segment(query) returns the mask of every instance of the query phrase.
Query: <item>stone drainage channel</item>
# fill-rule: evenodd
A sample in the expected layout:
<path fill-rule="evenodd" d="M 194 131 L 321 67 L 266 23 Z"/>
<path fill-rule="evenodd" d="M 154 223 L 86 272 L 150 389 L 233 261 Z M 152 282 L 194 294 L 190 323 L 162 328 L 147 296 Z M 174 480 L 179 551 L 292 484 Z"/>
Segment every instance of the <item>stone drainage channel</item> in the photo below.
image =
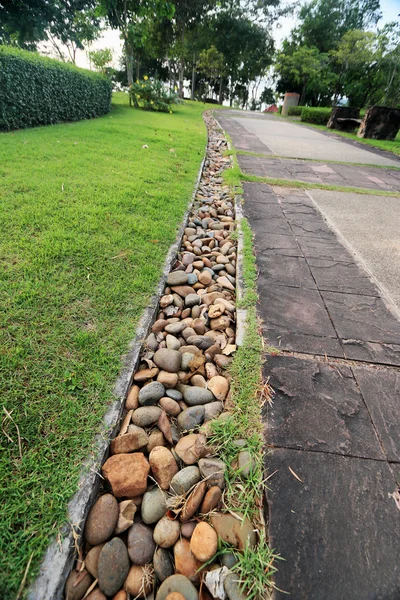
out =
<path fill-rule="evenodd" d="M 229 188 L 223 185 L 222 171 L 232 163 L 223 154 L 228 145 L 218 125 L 211 115 L 205 115 L 208 132 L 207 153 L 192 209 L 173 268 L 167 276 L 164 292 L 159 301 L 159 311 L 142 348 L 139 364 L 126 399 L 123 419 L 118 435 L 110 443 L 109 456 L 101 468 L 103 482 L 98 496 L 87 516 L 75 566 L 68 576 L 64 592 L 65 600 L 130 600 L 134 598 L 153 597 L 157 600 L 243 599 L 235 573 L 229 570 L 236 560 L 232 553 L 223 554 L 213 561 L 220 538 L 242 550 L 247 543 L 256 544 L 256 535 L 253 525 L 227 511 L 224 506 L 224 465 L 207 442 L 211 420 L 223 416 L 230 397 L 230 379 L 227 371 L 235 351 L 237 240 L 232 234 L 235 229 L 235 207 Z"/>

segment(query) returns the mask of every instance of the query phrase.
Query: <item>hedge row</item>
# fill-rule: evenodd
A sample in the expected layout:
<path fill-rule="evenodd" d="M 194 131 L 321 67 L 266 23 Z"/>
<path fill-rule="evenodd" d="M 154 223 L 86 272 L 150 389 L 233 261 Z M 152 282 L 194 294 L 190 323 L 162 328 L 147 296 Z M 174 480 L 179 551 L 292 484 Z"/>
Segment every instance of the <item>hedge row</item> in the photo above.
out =
<path fill-rule="evenodd" d="M 301 116 L 302 110 L 305 107 L 301 106 L 290 106 L 288 109 L 288 116 Z"/>
<path fill-rule="evenodd" d="M 327 125 L 332 109 L 330 108 L 319 108 L 303 107 L 301 113 L 301 121 L 307 122 L 320 125 Z"/>
<path fill-rule="evenodd" d="M 43 57 L 38 54 L 0 45 L 0 130 L 8 130 L 85 119 L 100 116 L 110 111 L 112 86 L 106 77 L 59 61 Z"/>

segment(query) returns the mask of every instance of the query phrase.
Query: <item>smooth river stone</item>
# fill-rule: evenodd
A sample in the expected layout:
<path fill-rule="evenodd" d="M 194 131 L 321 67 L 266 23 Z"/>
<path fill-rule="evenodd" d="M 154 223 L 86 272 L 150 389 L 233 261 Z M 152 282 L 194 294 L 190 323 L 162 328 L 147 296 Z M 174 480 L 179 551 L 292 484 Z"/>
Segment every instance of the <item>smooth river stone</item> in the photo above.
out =
<path fill-rule="evenodd" d="M 172 546 L 176 542 L 179 537 L 180 531 L 180 525 L 178 521 L 172 519 L 167 516 L 164 516 L 159 520 L 154 529 L 153 536 L 155 543 L 163 548 L 168 548 Z"/>
<path fill-rule="evenodd" d="M 143 565 L 151 562 L 155 549 L 155 543 L 153 539 L 153 530 L 149 527 L 140 523 L 136 523 L 129 529 L 128 536 L 128 551 L 131 561 L 136 565 Z"/>
<path fill-rule="evenodd" d="M 111 596 L 118 592 L 122 586 L 129 572 L 130 566 L 127 548 L 120 538 L 115 537 L 109 542 L 105 544 L 100 553 L 97 566 L 99 587 L 102 592 L 107 596 Z"/>
<path fill-rule="evenodd" d="M 162 582 L 169 577 L 174 574 L 174 567 L 171 555 L 166 548 L 158 547 L 155 552 L 153 558 L 153 564 L 155 573 L 158 580 Z"/>
<path fill-rule="evenodd" d="M 167 508 L 166 495 L 157 485 L 144 493 L 141 506 L 141 515 L 145 524 L 149 525 L 157 522 L 165 515 Z"/>
<path fill-rule="evenodd" d="M 89 511 L 85 526 L 85 537 L 87 542 L 91 545 L 96 546 L 106 541 L 112 534 L 118 521 L 119 511 L 118 503 L 112 494 L 105 494 L 99 498 Z"/>
<path fill-rule="evenodd" d="M 198 600 L 199 598 L 198 591 L 188 578 L 180 574 L 176 574 L 169 577 L 163 582 L 158 590 L 156 597 L 156 600 L 166 600 L 167 596 L 172 593 L 176 592 L 180 594 L 187 600 Z"/>
<path fill-rule="evenodd" d="M 184 494 L 200 481 L 200 469 L 196 466 L 190 466 L 182 469 L 175 475 L 171 481 L 170 490 L 173 495 L 182 495 Z"/>
<path fill-rule="evenodd" d="M 168 286 L 176 286 L 185 285 L 187 282 L 188 278 L 187 274 L 183 271 L 173 271 L 168 274 L 166 282 Z"/>
<path fill-rule="evenodd" d="M 145 386 L 140 390 L 139 395 L 139 404 L 142 406 L 153 405 L 157 403 L 165 394 L 165 389 L 163 385 L 158 381 L 154 381 Z M 156 352 L 160 352 L 163 350 L 159 350 Z"/>
<path fill-rule="evenodd" d="M 177 420 L 179 428 L 184 432 L 192 430 L 201 425 L 204 419 L 205 410 L 203 405 L 196 405 L 188 408 L 182 411 L 178 416 Z"/>
<path fill-rule="evenodd" d="M 110 444 L 110 448 L 111 454 L 116 454 L 127 453 L 132 452 L 141 448 L 147 445 L 148 441 L 148 436 L 145 431 L 141 428 L 135 425 L 129 425 L 129 432 L 112 440 Z"/>
<path fill-rule="evenodd" d="M 145 427 L 149 426 L 157 422 L 160 416 L 162 411 L 160 407 L 156 406 L 148 406 L 144 407 L 141 407 L 135 410 L 132 416 L 132 423 L 136 425 L 136 426 Z"/>
<path fill-rule="evenodd" d="M 213 394 L 210 390 L 197 386 L 186 386 L 183 393 L 184 400 L 189 406 L 202 405 L 215 401 L 215 398 Z"/>
<path fill-rule="evenodd" d="M 181 353 L 179 351 L 166 348 L 158 349 L 154 355 L 153 359 L 157 366 L 166 371 L 172 373 L 177 373 L 180 369 L 181 365 L 182 357 Z M 164 396 L 164 392 L 157 400 Z M 139 396 L 139 402 L 140 400 L 140 394 Z"/>

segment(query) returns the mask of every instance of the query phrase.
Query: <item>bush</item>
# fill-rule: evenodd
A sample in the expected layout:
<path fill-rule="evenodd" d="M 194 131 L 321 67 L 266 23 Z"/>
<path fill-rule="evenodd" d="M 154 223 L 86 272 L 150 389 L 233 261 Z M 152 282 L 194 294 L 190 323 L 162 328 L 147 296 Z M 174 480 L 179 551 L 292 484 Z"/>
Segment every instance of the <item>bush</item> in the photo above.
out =
<path fill-rule="evenodd" d="M 282 108 L 283 106 L 282 105 L 278 107 L 278 114 L 281 114 L 282 112 Z"/>
<path fill-rule="evenodd" d="M 171 105 L 179 102 L 178 94 L 168 91 L 159 80 L 150 80 L 145 76 L 143 81 L 138 81 L 130 86 L 130 97 L 137 108 L 141 107 L 145 110 L 151 110 L 161 112 L 171 112 Z"/>
<path fill-rule="evenodd" d="M 301 106 L 292 106 L 288 108 L 288 116 L 301 116 L 302 111 L 303 107 Z"/>
<path fill-rule="evenodd" d="M 326 125 L 328 121 L 331 114 L 332 108 L 319 108 L 303 107 L 301 113 L 301 121 L 307 122 L 320 125 Z"/>
<path fill-rule="evenodd" d="M 110 111 L 112 86 L 107 77 L 34 53 L 0 45 L 0 130 L 7 130 L 51 124 L 67 121 L 74 121 L 100 116 Z"/>

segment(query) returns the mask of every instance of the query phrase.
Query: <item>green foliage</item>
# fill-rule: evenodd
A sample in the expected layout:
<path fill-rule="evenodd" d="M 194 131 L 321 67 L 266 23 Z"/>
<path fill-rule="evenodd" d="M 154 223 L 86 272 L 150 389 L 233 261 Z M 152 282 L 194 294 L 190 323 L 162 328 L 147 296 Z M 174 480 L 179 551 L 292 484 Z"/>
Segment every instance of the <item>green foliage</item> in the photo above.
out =
<path fill-rule="evenodd" d="M 305 108 L 302 106 L 292 106 L 288 108 L 288 116 L 301 116 L 303 108 Z"/>
<path fill-rule="evenodd" d="M 143 80 L 137 81 L 131 85 L 129 91 L 131 99 L 136 107 L 140 106 L 144 109 L 160 112 L 172 112 L 171 107 L 172 104 L 177 104 L 179 100 L 176 93 L 168 91 L 162 83 L 158 80 L 149 80 L 146 76 Z"/>
<path fill-rule="evenodd" d="M 111 84 L 108 79 L 100 75 L 51 59 L 43 57 L 38 54 L 8 47 L 0 46 L 0 130 L 7 130 L 51 124 L 67 121 L 73 121 L 100 116 L 108 112 L 111 106 Z"/>
<path fill-rule="evenodd" d="M 326 125 L 329 119 L 331 112 L 331 108 L 319 108 L 303 107 L 301 113 L 301 121 L 302 121 L 319 125 Z"/>
<path fill-rule="evenodd" d="M 104 74 L 106 73 L 107 66 L 110 64 L 113 58 L 112 50 L 109 48 L 100 49 L 88 52 L 88 56 L 95 69 L 100 72 Z"/>

